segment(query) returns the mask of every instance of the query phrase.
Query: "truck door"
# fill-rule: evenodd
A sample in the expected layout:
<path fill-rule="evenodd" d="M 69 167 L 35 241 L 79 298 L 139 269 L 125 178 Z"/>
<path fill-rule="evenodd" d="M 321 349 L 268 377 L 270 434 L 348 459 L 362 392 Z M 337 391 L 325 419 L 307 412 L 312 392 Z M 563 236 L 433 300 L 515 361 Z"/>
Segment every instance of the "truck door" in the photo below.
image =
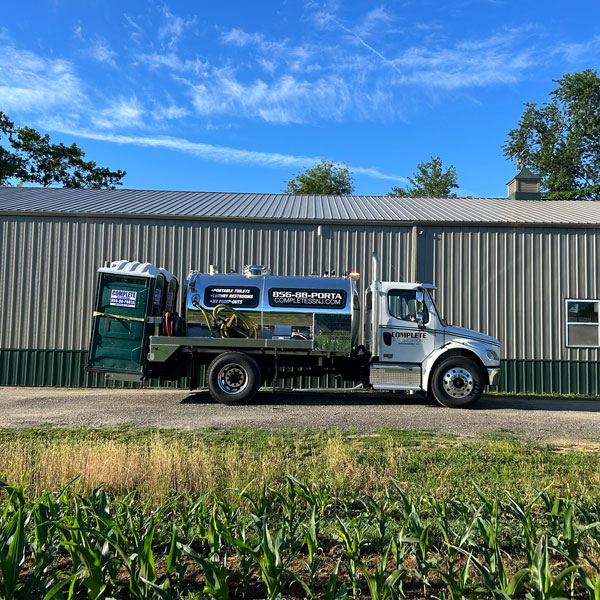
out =
<path fill-rule="evenodd" d="M 379 336 L 380 361 L 394 363 L 421 363 L 435 350 L 435 332 L 427 325 L 431 320 L 427 305 L 423 302 L 423 325 L 417 323 L 417 289 L 405 289 L 382 284 Z"/>

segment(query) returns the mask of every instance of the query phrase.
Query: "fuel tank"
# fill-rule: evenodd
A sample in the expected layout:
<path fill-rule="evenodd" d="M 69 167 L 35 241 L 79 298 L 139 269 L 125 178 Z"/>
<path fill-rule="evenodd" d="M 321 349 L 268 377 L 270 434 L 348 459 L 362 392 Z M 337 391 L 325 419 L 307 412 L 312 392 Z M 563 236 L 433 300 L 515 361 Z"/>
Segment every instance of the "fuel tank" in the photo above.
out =
<path fill-rule="evenodd" d="M 261 267 L 247 267 L 244 274 L 206 274 L 194 271 L 189 274 L 184 284 L 182 313 L 185 318 L 187 337 L 218 337 L 220 333 L 206 323 L 215 308 L 220 305 L 226 305 L 256 325 L 258 338 L 271 339 L 312 340 L 314 349 L 331 351 L 348 352 L 357 345 L 360 317 L 359 298 L 354 279 L 341 277 L 297 277 L 273 276 Z"/>

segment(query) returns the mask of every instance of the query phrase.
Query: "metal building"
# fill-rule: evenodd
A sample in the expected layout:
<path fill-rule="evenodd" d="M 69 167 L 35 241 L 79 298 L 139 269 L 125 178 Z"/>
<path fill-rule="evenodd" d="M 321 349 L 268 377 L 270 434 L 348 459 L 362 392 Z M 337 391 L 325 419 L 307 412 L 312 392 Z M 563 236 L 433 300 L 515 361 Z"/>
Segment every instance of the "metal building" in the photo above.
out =
<path fill-rule="evenodd" d="M 359 270 L 363 284 L 371 279 L 371 252 L 379 253 L 383 279 L 431 281 L 437 285 L 436 300 L 448 322 L 481 331 L 502 340 L 503 366 L 500 389 L 509 392 L 600 393 L 599 331 L 600 275 L 600 203 L 518 199 L 518 191 L 507 198 L 403 198 L 360 196 L 293 196 L 277 194 L 210 193 L 172 191 L 0 188 L 0 385 L 93 385 L 102 383 L 83 372 L 91 327 L 91 317 L 97 268 L 107 260 L 127 259 L 152 262 L 184 278 L 189 269 L 207 270 L 211 263 L 223 270 L 240 272 L 245 264 L 265 264 L 279 275 L 308 275 Z"/>

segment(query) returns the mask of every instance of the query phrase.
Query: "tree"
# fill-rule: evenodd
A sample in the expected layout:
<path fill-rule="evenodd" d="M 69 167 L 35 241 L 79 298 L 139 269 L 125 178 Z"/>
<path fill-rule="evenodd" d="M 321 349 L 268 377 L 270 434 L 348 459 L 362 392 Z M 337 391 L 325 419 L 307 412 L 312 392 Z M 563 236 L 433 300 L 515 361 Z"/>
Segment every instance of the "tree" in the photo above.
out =
<path fill-rule="evenodd" d="M 37 184 L 45 187 L 56 184 L 68 187 L 101 188 L 113 188 L 120 183 L 126 172 L 121 170 L 111 171 L 107 168 L 97 166 L 94 161 L 84 161 L 85 153 L 74 143 L 69 146 L 62 144 L 52 144 L 48 134 L 42 134 L 30 127 L 16 127 L 4 113 L 0 111 L 0 185 L 7 186 L 12 182 Z M 5 148 L 5 140 L 9 144 Z"/>
<path fill-rule="evenodd" d="M 542 187 L 548 198 L 587 200 L 600 200 L 600 80 L 595 69 L 588 69 L 578 73 L 568 74 L 555 81 L 559 86 L 549 94 L 550 101 L 539 106 L 535 103 L 525 103 L 525 109 L 516 128 L 509 131 L 503 149 L 505 157 L 529 168 L 542 177 Z"/>
<path fill-rule="evenodd" d="M 296 175 L 288 181 L 284 192 L 288 194 L 318 194 L 341 195 L 352 194 L 354 190 L 354 178 L 346 163 L 338 164 L 328 160 L 323 160 L 318 162 L 311 168 L 306 168 L 304 172 Z"/>
<path fill-rule="evenodd" d="M 431 157 L 428 162 L 422 162 L 417 165 L 417 172 L 411 177 L 407 177 L 410 185 L 405 188 L 399 187 L 393 187 L 391 191 L 388 195 L 392 196 L 413 197 L 456 197 L 456 193 L 452 193 L 452 189 L 458 188 L 457 175 L 455 167 L 451 165 L 444 170 L 441 157 Z"/>

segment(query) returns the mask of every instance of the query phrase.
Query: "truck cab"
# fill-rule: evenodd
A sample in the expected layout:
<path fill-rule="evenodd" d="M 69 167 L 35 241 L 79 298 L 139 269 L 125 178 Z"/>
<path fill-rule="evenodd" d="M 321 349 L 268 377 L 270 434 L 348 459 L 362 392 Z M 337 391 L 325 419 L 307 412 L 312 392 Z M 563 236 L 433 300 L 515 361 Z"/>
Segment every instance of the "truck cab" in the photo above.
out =
<path fill-rule="evenodd" d="M 445 406 L 456 407 L 467 406 L 479 398 L 485 385 L 498 383 L 500 344 L 498 340 L 478 332 L 448 325 L 439 313 L 432 295 L 435 286 L 429 284 L 397 282 L 374 281 L 365 291 L 364 336 L 365 345 L 371 356 L 369 381 L 374 389 L 389 390 L 423 391 Z"/>

